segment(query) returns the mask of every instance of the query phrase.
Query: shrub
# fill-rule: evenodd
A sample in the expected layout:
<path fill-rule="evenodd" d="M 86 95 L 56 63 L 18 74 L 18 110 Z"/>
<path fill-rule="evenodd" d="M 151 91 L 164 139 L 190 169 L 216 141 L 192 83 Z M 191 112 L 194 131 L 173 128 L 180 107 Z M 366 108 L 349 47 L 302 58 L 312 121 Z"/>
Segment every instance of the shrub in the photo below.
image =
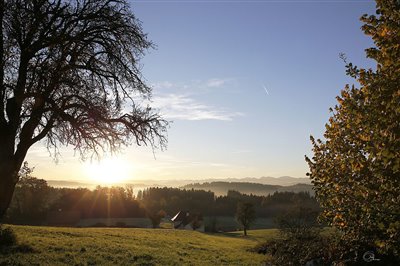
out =
<path fill-rule="evenodd" d="M 316 237 L 319 233 L 320 228 L 317 221 L 318 211 L 307 208 L 297 207 L 278 217 L 277 216 L 276 222 L 280 231 L 284 237 L 291 238 L 305 239 L 312 238 Z"/>
<path fill-rule="evenodd" d="M 0 248 L 4 247 L 8 247 L 16 245 L 17 241 L 17 238 L 14 232 L 11 228 L 2 228 L 0 225 Z"/>
<path fill-rule="evenodd" d="M 309 235 L 307 238 L 299 238 L 294 235 L 290 235 L 286 238 L 272 240 L 258 245 L 250 250 L 257 253 L 269 255 L 271 258 L 266 261 L 267 265 L 361 265 L 371 265 L 394 266 L 400 265 L 400 260 L 397 256 L 383 254 L 372 247 L 368 246 L 354 246 L 350 243 L 342 239 L 340 232 L 335 232 L 331 234 L 317 233 Z"/>
<path fill-rule="evenodd" d="M 334 253 L 332 249 L 335 245 L 330 238 L 323 237 L 319 235 L 315 235 L 306 239 L 301 239 L 293 237 L 286 239 L 280 239 L 274 240 L 268 243 L 264 247 L 264 249 L 260 248 L 259 250 L 264 252 L 272 256 L 273 263 L 276 265 L 305 265 L 308 261 L 313 260 L 317 260 L 322 265 L 328 265 L 333 261 L 332 254 Z"/>
<path fill-rule="evenodd" d="M 121 228 L 127 227 L 127 224 L 125 222 L 119 221 L 117 222 L 116 222 L 115 226 Z"/>
<path fill-rule="evenodd" d="M 148 210 L 147 213 L 147 217 L 151 220 L 152 226 L 153 228 L 157 228 L 160 227 L 161 220 L 166 216 L 166 212 L 164 210 L 160 210 L 157 212 L 153 212 L 155 211 Z"/>
<path fill-rule="evenodd" d="M 16 245 L 13 249 L 13 252 L 23 253 L 27 254 L 25 253 L 32 253 L 36 252 L 34 248 L 31 246 L 27 244 L 21 244 L 17 246 Z"/>
<path fill-rule="evenodd" d="M 196 230 L 200 228 L 203 224 L 203 219 L 202 214 L 198 213 L 194 214 L 192 214 L 191 221 L 190 223 L 193 230 Z"/>
<path fill-rule="evenodd" d="M 90 226 L 93 227 L 107 227 L 107 224 L 106 224 L 102 222 L 98 222 Z"/>
<path fill-rule="evenodd" d="M 273 265 L 304 265 L 308 262 L 312 261 L 313 265 L 329 265 L 333 260 L 333 254 L 337 254 L 336 249 L 339 239 L 338 235 L 324 236 L 320 234 L 321 229 L 318 225 L 317 220 L 318 212 L 308 208 L 298 207 L 285 214 L 278 217 L 276 221 L 281 233 L 282 238 L 270 241 L 255 248 L 254 252 L 271 255 Z"/>

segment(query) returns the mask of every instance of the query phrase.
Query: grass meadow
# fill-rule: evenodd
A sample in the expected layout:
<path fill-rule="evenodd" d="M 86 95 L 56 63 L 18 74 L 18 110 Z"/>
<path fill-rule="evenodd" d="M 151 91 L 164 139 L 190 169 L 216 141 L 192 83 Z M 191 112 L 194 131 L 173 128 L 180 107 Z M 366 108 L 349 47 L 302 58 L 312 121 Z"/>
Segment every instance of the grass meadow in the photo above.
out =
<path fill-rule="evenodd" d="M 248 237 L 243 237 L 241 232 L 218 234 L 208 234 L 192 231 L 164 229 L 110 228 L 71 228 L 49 227 L 17 226 L 11 226 L 17 236 L 19 245 L 26 245 L 31 248 L 16 248 L 3 251 L 0 255 L 0 265 L 261 265 L 265 260 L 267 256 L 248 251 L 260 242 L 276 237 L 277 231 L 272 229 L 260 230 L 251 230 Z"/>

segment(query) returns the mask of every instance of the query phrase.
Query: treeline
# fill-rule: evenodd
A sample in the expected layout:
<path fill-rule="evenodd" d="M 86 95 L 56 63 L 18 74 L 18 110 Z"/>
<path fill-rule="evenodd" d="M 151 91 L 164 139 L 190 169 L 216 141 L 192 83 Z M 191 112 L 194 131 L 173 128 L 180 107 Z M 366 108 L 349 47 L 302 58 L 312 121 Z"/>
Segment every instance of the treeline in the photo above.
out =
<path fill-rule="evenodd" d="M 45 224 L 50 216 L 57 214 L 60 216 L 74 213 L 80 218 L 95 218 L 116 217 L 120 218 L 137 217 L 145 217 L 146 213 L 140 202 L 136 200 L 132 187 L 98 187 L 94 190 L 90 190 L 86 188 L 56 188 L 48 186 L 45 180 L 29 177 L 23 177 L 17 184 L 10 207 L 7 212 L 6 219 L 7 222 L 18 224 Z"/>
<path fill-rule="evenodd" d="M 291 211 L 299 206 L 313 210 L 319 211 L 319 204 L 309 192 L 278 192 L 265 196 L 261 196 L 250 194 L 245 194 L 231 190 L 224 196 L 215 196 L 214 192 L 194 189 L 189 190 L 164 187 L 166 188 L 149 188 L 138 194 L 139 200 L 145 204 L 149 208 L 153 210 L 159 209 L 164 211 L 169 214 L 173 214 L 181 210 L 188 210 L 194 212 L 203 214 L 205 216 L 234 216 L 239 202 L 247 202 L 252 203 L 255 209 L 257 217 L 271 218 Z"/>
<path fill-rule="evenodd" d="M 201 214 L 203 216 L 234 216 L 239 202 L 248 202 L 253 204 L 257 217 L 274 217 L 287 212 L 298 206 L 307 207 L 314 210 L 318 210 L 319 206 L 314 197 L 307 192 L 279 192 L 266 196 L 249 195 L 240 193 L 236 191 L 229 191 L 225 196 L 216 196 L 213 192 L 201 190 L 170 188 L 149 188 L 139 192 L 135 195 L 133 187 L 98 187 L 93 190 L 82 188 L 58 188 L 50 187 L 45 180 L 29 177 L 22 177 L 17 185 L 11 205 L 7 213 L 6 222 L 17 224 L 30 224 L 34 225 L 45 224 L 55 217 L 66 220 L 63 224 L 67 224 L 68 217 L 72 212 L 78 219 L 93 218 L 132 218 L 147 217 L 162 210 L 171 217 L 181 210 L 185 210 Z"/>

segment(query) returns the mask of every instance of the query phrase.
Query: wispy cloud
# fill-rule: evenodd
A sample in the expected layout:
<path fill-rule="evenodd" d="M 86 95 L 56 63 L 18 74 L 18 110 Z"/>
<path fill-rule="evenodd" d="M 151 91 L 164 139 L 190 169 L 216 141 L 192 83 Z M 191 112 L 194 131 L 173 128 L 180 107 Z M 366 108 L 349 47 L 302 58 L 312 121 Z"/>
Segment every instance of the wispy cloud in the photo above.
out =
<path fill-rule="evenodd" d="M 213 120 L 230 121 L 234 118 L 239 116 L 243 116 L 245 114 L 238 112 L 234 112 L 220 108 L 207 105 L 201 103 L 194 99 L 182 94 L 168 94 L 164 95 L 158 95 L 154 97 L 151 105 L 155 108 L 160 109 L 161 113 L 168 119 L 186 120 Z"/>
<path fill-rule="evenodd" d="M 151 87 L 156 90 L 163 90 L 163 91 L 171 89 L 175 90 L 183 90 L 187 92 L 190 91 L 198 93 L 200 91 L 218 88 L 229 88 L 233 85 L 235 85 L 235 78 L 210 78 L 212 79 L 200 80 L 194 80 L 183 82 L 160 81 L 151 84 Z"/>
<path fill-rule="evenodd" d="M 214 78 L 215 79 L 211 79 L 206 82 L 206 86 L 210 88 L 216 88 L 221 87 L 227 84 L 228 82 L 229 84 L 230 79 L 226 79 Z"/>
<path fill-rule="evenodd" d="M 229 110 L 220 106 L 215 106 L 211 105 L 206 102 L 197 100 L 196 97 L 200 95 L 204 98 L 204 95 L 208 95 L 214 93 L 227 93 L 226 89 L 231 90 L 230 86 L 233 85 L 234 78 L 210 78 L 212 79 L 195 80 L 184 82 L 164 81 L 156 82 L 151 85 L 154 88 L 152 100 L 150 104 L 153 108 L 159 109 L 161 113 L 165 118 L 175 120 L 189 120 L 193 121 L 200 120 L 210 120 L 231 121 L 236 117 L 243 116 L 243 113 Z"/>
<path fill-rule="evenodd" d="M 162 82 L 158 82 L 151 84 L 151 87 L 154 89 L 168 89 L 176 87 L 178 87 L 178 85 L 173 83 L 169 81 L 160 81 Z"/>

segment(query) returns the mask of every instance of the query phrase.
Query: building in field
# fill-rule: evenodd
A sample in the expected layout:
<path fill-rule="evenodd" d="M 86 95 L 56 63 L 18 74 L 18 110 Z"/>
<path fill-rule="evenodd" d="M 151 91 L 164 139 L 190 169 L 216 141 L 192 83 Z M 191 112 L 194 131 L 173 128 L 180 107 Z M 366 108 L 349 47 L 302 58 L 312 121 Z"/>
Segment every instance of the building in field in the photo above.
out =
<path fill-rule="evenodd" d="M 194 230 L 197 231 L 204 232 L 205 230 L 203 219 L 201 214 L 196 214 L 192 213 L 192 214 L 188 211 L 179 211 L 171 220 L 173 223 L 174 229 Z"/>

